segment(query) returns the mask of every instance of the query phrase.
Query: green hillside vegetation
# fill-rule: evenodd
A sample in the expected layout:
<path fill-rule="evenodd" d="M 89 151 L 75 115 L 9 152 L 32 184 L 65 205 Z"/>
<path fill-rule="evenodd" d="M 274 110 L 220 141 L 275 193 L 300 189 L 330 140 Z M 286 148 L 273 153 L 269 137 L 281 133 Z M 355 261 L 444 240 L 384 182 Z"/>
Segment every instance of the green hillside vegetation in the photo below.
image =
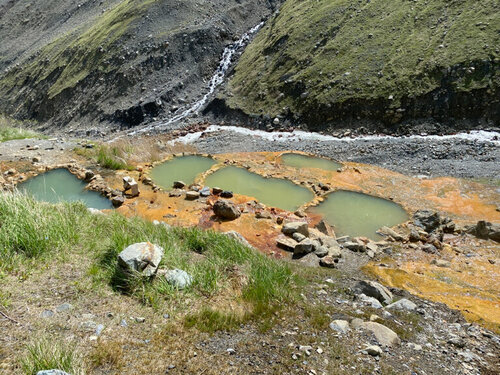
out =
<path fill-rule="evenodd" d="M 11 140 L 32 138 L 39 137 L 41 136 L 37 133 L 22 127 L 23 123 L 4 116 L 0 115 L 0 142 L 5 142 Z"/>
<path fill-rule="evenodd" d="M 113 69 L 113 65 L 105 64 L 105 60 L 111 56 L 110 49 L 117 48 L 116 43 L 126 32 L 132 22 L 145 11 L 154 0 L 139 1 L 125 0 L 113 8 L 105 12 L 87 29 L 79 29 L 58 38 L 46 46 L 28 64 L 12 70 L 0 80 L 0 90 L 7 92 L 13 89 L 20 89 L 29 82 L 38 83 L 52 76 L 57 78 L 48 90 L 48 97 L 52 98 L 68 88 L 73 87 L 80 81 L 84 79 L 94 70 L 104 72 Z"/>
<path fill-rule="evenodd" d="M 499 87 L 500 5 L 496 0 L 477 1 L 473 0 L 373 0 L 369 1 L 331 0 L 287 0 L 277 15 L 267 23 L 243 54 L 228 86 L 227 103 L 230 107 L 239 108 L 248 114 L 262 114 L 279 115 L 287 106 L 295 113 L 314 111 L 317 107 L 352 101 L 388 100 L 390 107 L 399 108 L 401 98 L 414 98 L 430 92 L 442 84 L 443 77 L 451 75 L 451 88 L 457 92 L 468 92 L 472 90 Z"/>

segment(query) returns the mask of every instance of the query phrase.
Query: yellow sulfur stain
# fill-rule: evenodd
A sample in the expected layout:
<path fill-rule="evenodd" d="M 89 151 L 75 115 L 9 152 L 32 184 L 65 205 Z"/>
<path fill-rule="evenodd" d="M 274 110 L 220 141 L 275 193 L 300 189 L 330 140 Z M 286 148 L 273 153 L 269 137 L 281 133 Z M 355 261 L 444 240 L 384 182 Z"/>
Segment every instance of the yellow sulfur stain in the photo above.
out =
<path fill-rule="evenodd" d="M 363 270 L 376 277 L 384 284 L 393 287 L 404 289 L 413 294 L 431 301 L 445 303 L 448 307 L 461 311 L 467 320 L 478 323 L 500 334 L 500 293 L 498 279 L 498 269 L 496 276 L 492 276 L 486 269 L 475 273 L 473 278 L 464 277 L 450 269 L 444 269 L 421 263 L 406 263 L 396 268 L 379 266 L 375 264 L 366 265 Z"/>

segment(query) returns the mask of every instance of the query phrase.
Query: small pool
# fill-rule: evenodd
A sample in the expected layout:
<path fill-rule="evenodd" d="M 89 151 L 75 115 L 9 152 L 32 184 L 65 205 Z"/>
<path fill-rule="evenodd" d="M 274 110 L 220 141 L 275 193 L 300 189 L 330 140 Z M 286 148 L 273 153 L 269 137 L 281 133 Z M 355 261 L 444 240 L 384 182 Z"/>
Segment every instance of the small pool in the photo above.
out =
<path fill-rule="evenodd" d="M 218 162 L 210 158 L 194 155 L 176 157 L 157 166 L 152 169 L 150 176 L 155 183 L 164 189 L 171 189 L 175 181 L 182 181 L 188 185 L 192 184 L 197 176 L 210 168 Z"/>
<path fill-rule="evenodd" d="M 275 178 L 266 178 L 239 167 L 230 166 L 221 169 L 208 176 L 204 184 L 212 187 L 216 186 L 240 194 L 256 198 L 259 201 L 269 206 L 280 208 L 284 210 L 294 211 L 304 204 L 314 198 L 314 194 L 306 188 L 297 185 L 288 180 Z"/>
<path fill-rule="evenodd" d="M 72 202 L 77 201 L 82 201 L 88 208 L 105 209 L 109 209 L 113 208 L 112 203 L 107 199 L 97 192 L 85 190 L 86 184 L 75 176 L 65 169 L 55 169 L 39 175 L 26 181 L 18 185 L 17 188 L 20 192 L 31 195 L 38 200 L 53 203 L 58 203 L 64 201 Z"/>
<path fill-rule="evenodd" d="M 295 153 L 286 153 L 280 157 L 283 164 L 289 166 L 297 168 L 315 168 L 324 170 L 329 171 L 335 171 L 342 167 L 342 164 L 341 164 L 329 159 L 311 156 Z"/>
<path fill-rule="evenodd" d="M 383 238 L 375 233 L 376 231 L 383 226 L 391 227 L 404 222 L 408 219 L 408 214 L 400 205 L 388 200 L 360 193 L 348 191 L 337 191 L 328 195 L 325 201 L 310 209 L 313 213 L 317 213 L 322 215 L 328 223 L 334 226 L 335 231 L 338 236 L 348 235 L 353 237 L 362 236 L 377 240 Z"/>

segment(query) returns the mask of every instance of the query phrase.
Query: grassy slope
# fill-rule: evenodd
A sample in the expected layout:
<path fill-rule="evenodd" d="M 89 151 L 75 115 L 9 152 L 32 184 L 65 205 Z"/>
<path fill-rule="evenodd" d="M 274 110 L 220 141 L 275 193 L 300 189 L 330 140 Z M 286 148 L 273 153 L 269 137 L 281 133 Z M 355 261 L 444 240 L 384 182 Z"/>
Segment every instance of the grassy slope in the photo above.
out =
<path fill-rule="evenodd" d="M 28 130 L 22 128 L 22 123 L 0 115 L 0 142 L 4 142 L 6 141 L 20 139 L 33 138 L 39 136 L 38 134 L 32 131 Z"/>
<path fill-rule="evenodd" d="M 358 374 L 374 374 L 373 361 L 359 362 L 359 353 L 351 351 L 358 343 L 332 335 L 328 327 L 332 317 L 352 316 L 367 319 L 377 310 L 368 308 L 359 313 L 359 306 L 326 304 L 329 299 L 319 294 L 318 283 L 331 294 L 346 297 L 346 280 L 336 270 L 302 268 L 269 258 L 222 234 L 193 228 L 168 228 L 139 219 L 128 219 L 118 214 L 93 215 L 81 204 L 45 204 L 17 194 L 0 193 L 0 311 L 21 320 L 21 325 L 3 320 L 6 346 L 0 346 L 0 358 L 15 367 L 13 374 L 35 375 L 40 370 L 59 368 L 76 375 L 114 373 L 148 374 L 162 372 L 169 363 L 175 363 L 181 373 L 232 374 L 249 374 L 248 362 L 267 358 L 262 365 L 266 373 L 306 373 L 306 367 L 297 367 L 304 358 L 312 363 L 308 366 L 324 368 L 328 374 L 346 374 L 355 362 Z M 116 273 L 117 253 L 131 243 L 147 240 L 159 244 L 166 250 L 161 268 L 181 268 L 191 273 L 194 279 L 193 286 L 183 291 L 174 289 L 159 277 L 152 280 L 136 277 L 125 279 Z M 410 340 L 421 330 L 419 314 L 394 313 L 395 319 L 379 321 L 393 329 L 404 339 Z M 325 354 L 302 357 L 298 362 L 291 359 L 296 347 L 290 347 L 289 342 L 322 347 Z M 89 335 L 93 333 L 82 326 L 90 312 L 93 320 L 104 323 L 105 331 L 97 341 L 89 341 Z M 73 306 L 69 312 L 58 312 L 52 319 L 40 319 L 40 311 L 69 301 Z M 395 374 L 391 355 L 381 359 L 381 374 Z M 238 356 L 229 356 L 225 349 L 236 344 L 239 349 Z M 134 316 L 146 316 L 147 323 L 133 323 Z M 336 280 L 333 284 L 323 285 L 326 277 Z M 298 331 L 289 338 L 284 338 L 283 332 Z M 221 330 L 232 331 L 231 335 L 214 333 Z M 168 320 L 161 317 L 167 310 L 171 316 Z M 127 327 L 122 326 L 122 318 L 129 322 Z"/>
<path fill-rule="evenodd" d="M 117 254 L 132 243 L 149 241 L 163 247 L 165 252 L 161 267 L 169 269 L 178 268 L 186 270 L 193 275 L 194 283 L 187 293 L 195 298 L 219 297 L 229 291 L 232 297 L 252 305 L 279 303 L 289 298 L 288 289 L 293 280 L 289 267 L 257 252 L 222 234 L 195 228 L 180 228 L 168 229 L 140 219 L 129 220 L 119 214 L 103 215 L 91 215 L 82 204 L 67 204 L 53 205 L 36 202 L 31 198 L 16 194 L 0 193 L 0 278 L 5 273 L 29 272 L 30 268 L 45 261 L 53 262 L 83 253 L 95 260 L 89 271 L 96 283 L 136 297 L 147 305 L 158 307 L 185 293 L 176 290 L 159 278 L 152 281 L 137 277 L 125 280 L 117 271 Z M 239 292 L 235 290 L 231 273 L 226 272 L 238 268 L 244 281 Z"/>
<path fill-rule="evenodd" d="M 72 87 L 85 78 L 94 70 L 99 70 L 105 72 L 110 69 L 104 60 L 110 56 L 109 49 L 114 48 L 116 43 L 124 34 L 132 22 L 145 11 L 154 0 L 135 1 L 131 0 L 124 0 L 116 6 L 103 14 L 87 29 L 81 29 L 60 37 L 42 49 L 40 53 L 27 65 L 18 69 L 14 69 L 2 78 L 0 82 L 0 90 L 7 92 L 14 89 L 21 89 L 27 81 L 38 83 L 44 80 L 50 75 L 54 75 L 58 78 L 48 90 L 48 94 L 51 98 L 61 93 L 64 89 Z"/>
<path fill-rule="evenodd" d="M 400 0 L 378 0 L 353 2 L 349 0 L 287 0 L 276 17 L 272 19 L 247 48 L 237 65 L 235 74 L 229 85 L 230 95 L 228 102 L 231 107 L 238 107 L 249 113 L 279 114 L 283 107 L 288 106 L 295 112 L 320 104 L 337 103 L 352 99 L 370 99 L 394 97 L 394 107 L 398 106 L 398 99 L 405 96 L 411 97 L 428 93 L 439 86 L 443 69 L 459 64 L 473 64 L 481 60 L 492 60 L 498 67 L 500 39 L 500 7 L 497 0 L 476 1 L 472 0 L 420 0 L 416 1 Z M 499 74 L 492 77 L 477 70 L 455 80 L 453 84 L 458 92 L 491 86 L 499 87 Z M 308 92 L 309 96 L 304 100 L 288 94 L 282 101 L 276 100 L 281 92 L 287 93 L 284 81 L 291 78 L 294 86 L 298 81 L 301 87 L 300 92 Z"/>

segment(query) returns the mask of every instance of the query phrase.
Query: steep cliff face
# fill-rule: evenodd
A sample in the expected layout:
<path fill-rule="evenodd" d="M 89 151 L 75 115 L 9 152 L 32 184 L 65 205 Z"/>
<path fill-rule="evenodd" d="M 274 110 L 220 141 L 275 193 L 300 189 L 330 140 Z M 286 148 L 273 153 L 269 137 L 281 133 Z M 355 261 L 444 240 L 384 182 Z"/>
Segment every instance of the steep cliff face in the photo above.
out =
<path fill-rule="evenodd" d="M 500 4 L 494 0 L 477 1 L 471 0 L 362 0 L 358 1 L 338 0 L 287 0 L 276 15 L 268 22 L 242 56 L 225 90 L 211 108 L 215 114 L 237 114 L 265 120 L 280 116 L 296 124 L 304 124 L 315 130 L 329 128 L 358 126 L 396 128 L 398 124 L 430 119 L 446 122 L 452 127 L 459 127 L 467 123 L 486 126 L 500 126 Z"/>
<path fill-rule="evenodd" d="M 89 127 L 113 128 L 134 126 L 156 116 L 170 113 L 186 102 L 201 96 L 208 80 L 216 67 L 225 45 L 270 14 L 276 5 L 274 0 L 200 0 L 112 0 L 75 2 L 67 0 L 49 0 L 30 2 L 15 0 L 0 0 L 0 105 L 0 111 L 22 119 L 35 119 L 51 127 L 63 127 L 68 130 Z"/>

